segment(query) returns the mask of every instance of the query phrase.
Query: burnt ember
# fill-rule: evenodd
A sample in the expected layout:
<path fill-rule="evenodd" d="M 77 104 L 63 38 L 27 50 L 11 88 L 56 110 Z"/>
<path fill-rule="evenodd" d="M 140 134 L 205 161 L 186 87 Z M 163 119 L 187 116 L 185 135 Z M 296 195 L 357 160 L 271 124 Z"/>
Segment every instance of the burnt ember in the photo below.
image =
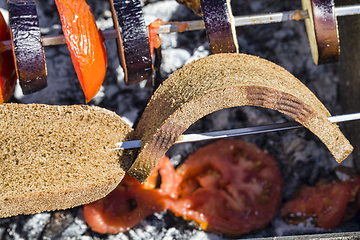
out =
<path fill-rule="evenodd" d="M 313 61 L 304 22 L 300 20 L 272 24 L 237 27 L 237 36 L 240 52 L 258 56 L 271 61 L 283 67 L 304 83 L 324 104 L 333 116 L 344 113 L 340 104 L 340 87 L 339 62 L 316 66 Z M 73 209 L 0 219 L 0 239 L 8 240 L 17 239 L 174 239 L 228 239 L 216 234 L 203 232 L 194 224 L 177 217 L 169 210 L 149 216 L 129 231 L 115 235 L 101 234 L 92 231 L 84 221 L 82 205 Z M 315 185 L 319 178 L 329 176 L 331 170 L 338 165 L 324 145 L 314 134 L 304 129 L 293 130 L 241 137 L 245 140 L 252 142 L 275 157 L 278 162 L 284 182 L 283 201 L 288 200 L 296 188 L 303 184 Z M 144 82 L 128 86 L 124 83 L 124 73 L 118 59 L 115 40 L 105 40 L 108 60 L 106 76 L 100 92 L 87 104 L 96 105 L 114 111 L 132 125 L 137 119 L 152 93 L 152 89 Z M 47 77 L 48 87 L 42 90 L 29 95 L 23 95 L 19 86 L 11 101 L 22 103 L 37 103 L 66 105 L 75 104 L 85 104 L 85 99 L 71 60 L 69 51 L 66 45 L 44 47 L 48 73 Z M 162 43 L 161 47 L 162 61 L 157 78 L 166 79 L 170 74 L 190 61 L 209 55 L 210 51 L 205 30 L 166 34 L 161 35 Z M 292 119 L 276 111 L 255 107 L 240 107 L 221 110 L 209 115 L 193 124 L 186 132 L 191 133 L 230 129 L 291 121 Z M 278 213 L 270 225 L 263 229 L 244 235 L 238 238 L 253 238 L 327 233 L 352 232 L 360 230 L 359 215 L 333 229 L 327 230 L 314 226 L 311 221 L 297 225 L 288 225 Z M 143 11 L 146 25 L 159 18 L 166 22 L 201 19 L 193 11 L 173 0 L 158 1 L 154 0 L 143 0 Z M 232 10 L 234 16 L 286 11 L 302 8 L 300 0 L 232 0 Z M 42 35 L 57 35 L 62 33 L 60 20 L 54 0 L 37 0 L 37 7 Z M 100 30 L 112 28 L 113 23 L 109 1 L 88 0 Z M 182 163 L 190 153 L 209 142 L 199 142 L 175 145 L 167 153 L 175 167 Z M 0 0 L 0 5 L 7 19 L 7 5 L 5 0 Z M 340 165 L 353 167 L 353 155 Z M 135 207 L 133 202 L 129 202 L 130 208 Z M 342 130 L 345 123 L 339 125 Z"/>

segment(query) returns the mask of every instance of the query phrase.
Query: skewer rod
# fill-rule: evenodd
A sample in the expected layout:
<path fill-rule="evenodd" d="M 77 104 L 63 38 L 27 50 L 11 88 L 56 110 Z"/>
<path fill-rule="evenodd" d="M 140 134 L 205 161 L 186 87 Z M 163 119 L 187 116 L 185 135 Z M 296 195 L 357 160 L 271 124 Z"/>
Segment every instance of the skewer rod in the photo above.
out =
<path fill-rule="evenodd" d="M 177 141 L 173 144 L 187 143 L 209 140 L 213 140 L 241 136 L 258 134 L 262 133 L 266 133 L 278 131 L 290 130 L 294 129 L 303 128 L 303 126 L 296 122 L 285 122 L 287 123 L 282 123 L 260 126 L 220 131 L 212 132 L 197 134 L 191 134 L 181 135 Z M 327 117 L 331 123 L 337 123 L 356 120 L 360 120 L 360 113 L 354 113 L 353 114 L 349 114 Z M 117 143 L 118 147 L 111 150 L 129 149 L 138 148 L 142 147 L 141 146 L 141 140 L 132 140 L 134 141 L 121 142 Z"/>
<path fill-rule="evenodd" d="M 345 6 L 335 7 L 335 14 L 337 17 L 342 16 L 346 16 L 360 14 L 360 5 L 354 5 L 352 6 Z"/>
<path fill-rule="evenodd" d="M 259 14 L 255 15 L 234 17 L 235 22 L 235 26 L 241 26 L 262 24 L 275 23 L 294 20 L 300 20 L 305 19 L 309 17 L 307 10 L 293 10 L 295 11 L 290 11 L 274 13 Z M 190 31 L 206 29 L 203 20 L 197 20 L 195 21 L 177 22 L 173 22 L 160 26 L 158 33 L 161 34 L 176 32 Z M 346 16 L 351 15 L 360 14 L 360 5 L 353 5 L 351 6 L 347 6 L 335 7 L 335 14 L 338 18 L 338 16 Z M 58 35 L 54 36 L 42 36 L 42 42 L 43 46 L 50 46 L 64 44 L 66 43 L 63 35 Z M 101 31 L 105 39 L 114 39 L 118 38 L 117 30 L 113 29 Z M 12 46 L 11 45 L 11 40 L 0 42 L 5 46 L 4 50 L 10 50 Z"/>

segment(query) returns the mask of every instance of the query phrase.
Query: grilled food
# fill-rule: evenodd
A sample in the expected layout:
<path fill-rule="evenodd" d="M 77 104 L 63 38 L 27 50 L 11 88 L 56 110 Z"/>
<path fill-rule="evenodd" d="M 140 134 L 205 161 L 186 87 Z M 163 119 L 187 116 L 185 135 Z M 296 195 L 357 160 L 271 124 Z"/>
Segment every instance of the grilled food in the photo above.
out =
<path fill-rule="evenodd" d="M 20 214 L 31 214 L 44 211 L 70 208 L 92 202 L 105 196 L 115 188 L 124 176 L 127 165 L 127 161 L 121 161 L 122 151 L 110 151 L 118 140 L 124 140 L 133 131 L 119 116 L 112 112 L 98 107 L 82 106 L 55 106 L 31 104 L 10 104 L 6 103 L 0 105 L 0 173 L 2 177 L 0 181 L 0 217 L 7 217 Z"/>
<path fill-rule="evenodd" d="M 330 114 L 325 107 L 308 88 L 292 75 L 280 66 L 258 57 L 242 54 L 229 54 L 215 54 L 190 63 L 172 74 L 157 90 L 153 95 L 144 112 L 134 133 L 134 139 L 141 139 L 142 146 L 134 163 L 127 173 L 141 181 L 145 181 L 153 169 L 164 154 L 183 132 L 193 123 L 204 116 L 220 109 L 246 105 L 263 107 L 273 109 L 285 114 L 302 124 L 320 138 L 334 156 L 337 161 L 341 163 L 354 149 L 341 132 L 336 124 L 332 124 L 327 118 Z"/>

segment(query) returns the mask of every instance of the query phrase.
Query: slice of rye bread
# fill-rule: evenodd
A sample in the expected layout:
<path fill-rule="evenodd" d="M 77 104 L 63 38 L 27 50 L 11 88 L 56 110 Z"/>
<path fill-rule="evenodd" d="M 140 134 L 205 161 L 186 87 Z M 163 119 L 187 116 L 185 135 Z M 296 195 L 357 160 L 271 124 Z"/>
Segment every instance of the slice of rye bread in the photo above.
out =
<path fill-rule="evenodd" d="M 134 130 L 115 113 L 101 108 L 82 105 L 66 106 L 55 106 L 35 104 L 1 104 L 0 110 L 0 218 L 23 214 L 32 214 L 38 212 L 69 208 L 89 203 L 105 196 L 116 187 L 123 177 L 128 166 L 128 161 L 122 158 L 123 151 L 111 151 L 116 142 L 126 140 L 128 135 Z"/>
<path fill-rule="evenodd" d="M 191 62 L 175 72 L 156 90 L 143 113 L 141 118 L 134 132 L 134 139 L 141 139 L 141 149 L 134 163 L 127 173 L 142 182 L 146 179 L 163 155 L 183 132 L 193 123 L 204 116 L 220 109 L 247 105 L 263 107 L 276 110 L 289 116 L 303 125 L 320 138 L 339 163 L 352 152 L 353 148 L 349 142 L 341 132 L 336 124 L 332 124 L 327 118 L 330 114 L 326 108 L 304 84 L 280 66 L 258 57 L 244 54 L 225 53 L 223 54 L 216 54 Z"/>

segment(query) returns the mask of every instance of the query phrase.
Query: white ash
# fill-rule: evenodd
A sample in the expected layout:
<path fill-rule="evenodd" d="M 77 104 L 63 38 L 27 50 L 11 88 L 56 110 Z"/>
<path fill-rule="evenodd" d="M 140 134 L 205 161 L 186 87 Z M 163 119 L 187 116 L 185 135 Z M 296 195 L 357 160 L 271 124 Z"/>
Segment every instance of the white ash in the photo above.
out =
<path fill-rule="evenodd" d="M 274 62 L 288 70 L 310 88 L 334 115 L 342 113 L 338 101 L 338 87 L 337 64 L 331 64 L 316 66 L 313 62 L 303 20 L 281 23 L 242 27 L 237 29 L 240 52 L 259 56 Z M 132 229 L 124 233 L 104 235 L 93 232 L 86 224 L 82 215 L 82 206 L 61 213 L 62 217 L 57 216 L 57 212 L 39 214 L 0 219 L 0 239 L 110 239 L 114 240 L 137 239 L 227 239 L 218 235 L 201 231 L 194 224 L 175 217 L 171 212 L 166 211 L 149 216 Z M 296 130 L 242 137 L 274 155 L 278 162 L 285 182 L 284 199 L 288 199 L 295 188 L 303 183 L 314 184 L 319 176 L 327 172 L 337 165 L 335 161 L 323 144 L 313 134 L 305 129 Z M 124 85 L 124 74 L 118 59 L 115 40 L 107 40 L 105 44 L 107 49 L 108 63 L 106 77 L 100 93 L 90 104 L 107 108 L 114 111 L 126 120 L 130 125 L 134 123 L 151 94 L 151 89 L 145 86 L 146 82 L 129 86 Z M 85 104 L 85 99 L 75 73 L 67 46 L 63 45 L 44 48 L 48 70 L 48 87 L 36 93 L 24 96 L 18 91 L 13 101 L 23 103 L 70 104 Z M 167 34 L 161 35 L 163 56 L 161 72 L 164 79 L 184 64 L 210 54 L 205 30 Z M 289 121 L 288 117 L 275 111 L 253 107 L 241 107 L 222 110 L 205 117 L 192 125 L 187 132 L 198 132 L 219 130 Z M 143 1 L 143 10 L 147 25 L 159 17 L 164 21 L 177 21 L 201 19 L 190 10 L 173 0 L 161 1 Z M 301 1 L 285 0 L 232 0 L 234 16 L 301 9 Z M 315 227 L 310 223 L 296 226 L 287 224 L 278 216 L 263 230 L 242 236 L 242 238 L 253 238 L 324 232 L 323 230 Z M 61 34 L 61 23 L 53 0 L 37 0 L 38 11 L 41 28 L 44 34 L 53 35 Z M 88 0 L 100 29 L 104 30 L 113 26 L 110 9 L 109 1 Z M 174 165 L 178 165 L 195 149 L 207 143 L 199 143 L 174 145 L 167 153 Z M 347 231 L 359 231 L 359 223 L 349 222 L 333 230 L 334 232 Z M 343 165 L 353 166 L 351 156 Z M 6 0 L 0 0 L 0 7 L 6 9 Z"/>
<path fill-rule="evenodd" d="M 33 239 L 35 240 L 40 238 L 45 227 L 48 223 L 51 216 L 51 214 L 49 213 L 42 213 L 34 215 L 24 224 L 23 228 L 25 233 L 26 232 L 27 234 L 26 239 Z"/>
<path fill-rule="evenodd" d="M 179 5 L 178 3 L 174 1 L 169 0 L 167 1 L 161 1 L 155 2 L 152 4 L 148 4 L 143 7 L 143 11 L 145 22 L 148 25 L 155 20 L 159 18 L 165 22 L 171 21 L 170 20 L 178 9 Z"/>

